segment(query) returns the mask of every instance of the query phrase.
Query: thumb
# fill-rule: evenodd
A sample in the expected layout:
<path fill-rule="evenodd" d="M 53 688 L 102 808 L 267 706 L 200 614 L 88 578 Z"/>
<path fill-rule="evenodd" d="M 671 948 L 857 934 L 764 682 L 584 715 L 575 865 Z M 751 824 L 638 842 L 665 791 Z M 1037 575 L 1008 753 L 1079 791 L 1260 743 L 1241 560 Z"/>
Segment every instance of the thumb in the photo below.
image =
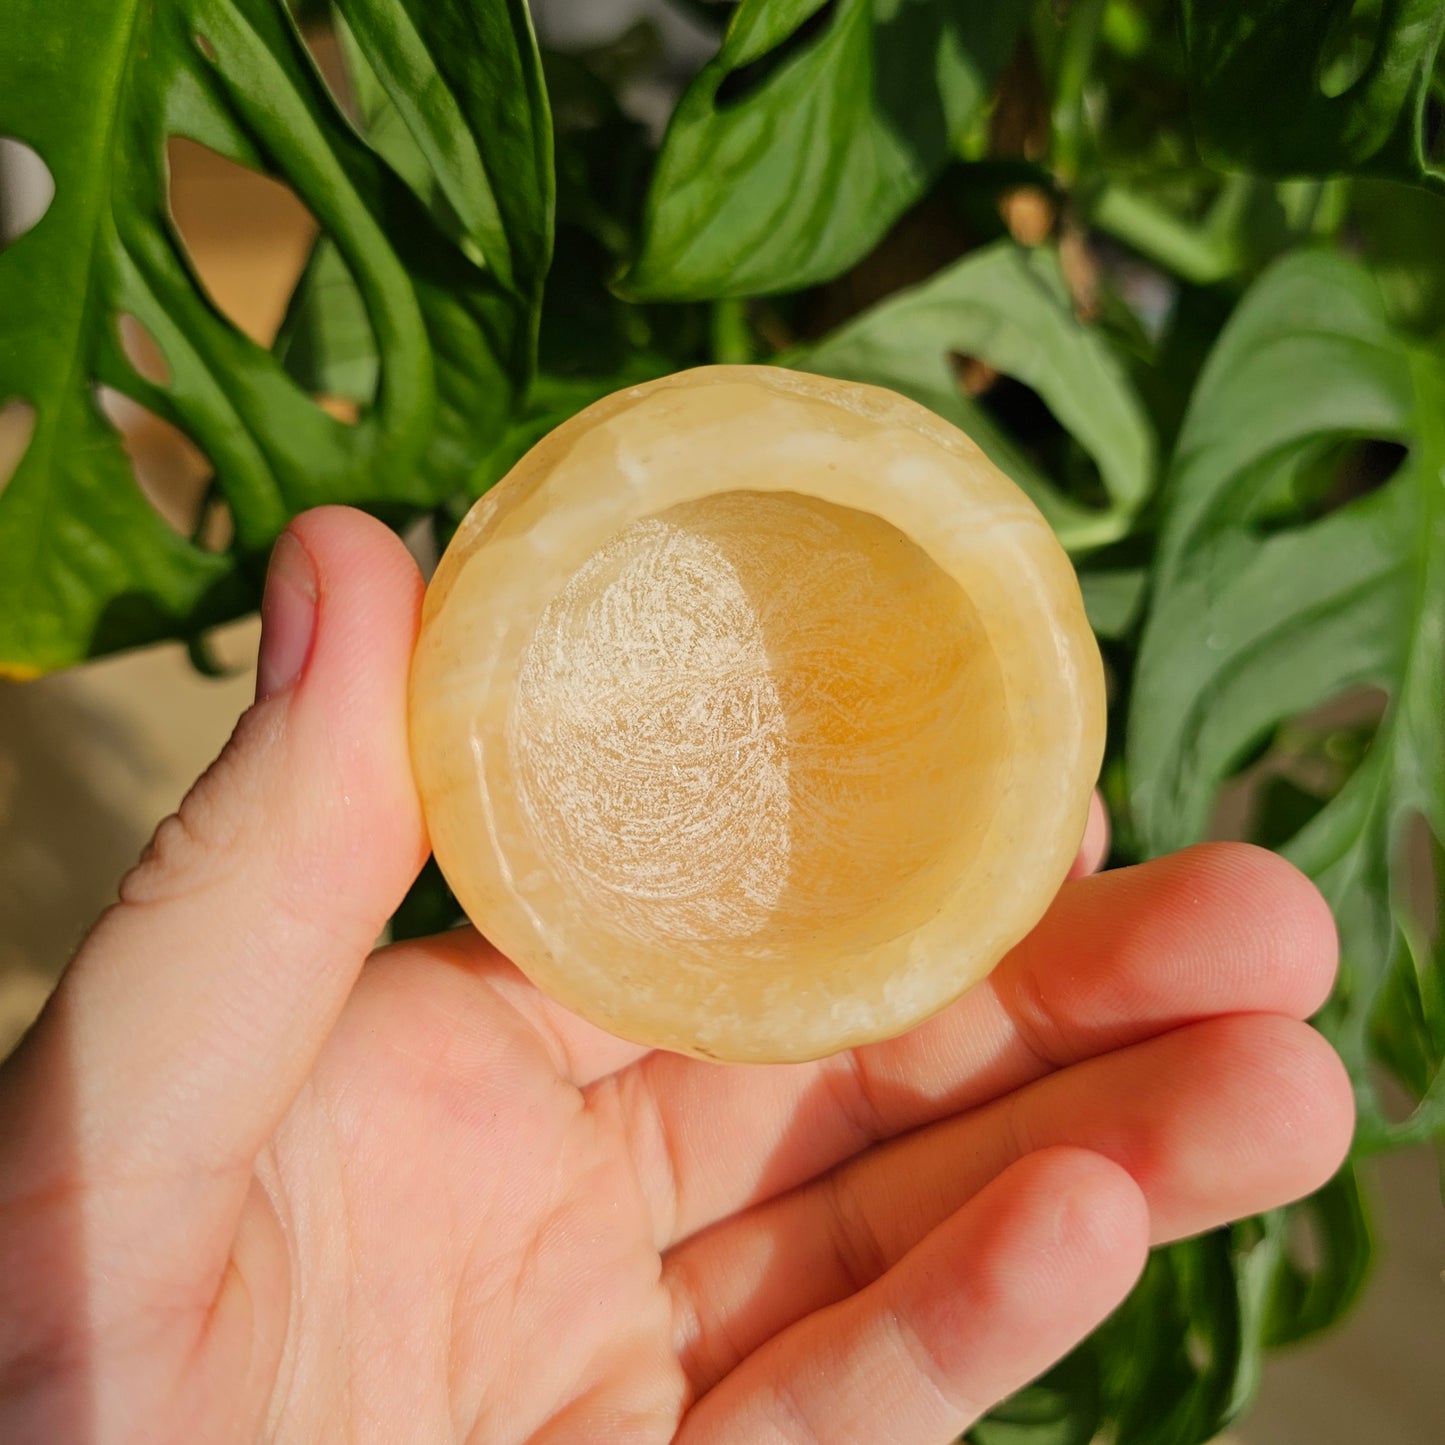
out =
<path fill-rule="evenodd" d="M 263 603 L 257 703 L 242 717 L 226 748 L 155 837 L 71 965 L 26 1049 L 53 1057 L 59 1048 L 71 1087 L 69 1128 L 85 1161 L 144 1175 L 248 1178 L 252 1161 L 300 1089 L 379 931 L 421 866 L 426 844 L 407 751 L 406 680 L 419 619 L 422 579 L 403 545 L 379 522 L 347 508 L 322 508 L 297 518 L 275 546 Z"/>

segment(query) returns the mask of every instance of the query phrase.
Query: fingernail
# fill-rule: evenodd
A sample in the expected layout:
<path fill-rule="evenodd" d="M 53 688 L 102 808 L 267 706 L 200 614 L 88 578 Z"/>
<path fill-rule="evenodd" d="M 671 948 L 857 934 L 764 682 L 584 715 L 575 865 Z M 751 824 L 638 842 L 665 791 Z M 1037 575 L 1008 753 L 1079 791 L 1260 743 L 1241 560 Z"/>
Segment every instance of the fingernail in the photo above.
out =
<path fill-rule="evenodd" d="M 278 538 L 270 560 L 261 608 L 262 630 L 258 661 L 256 698 L 259 702 L 289 688 L 297 681 L 309 656 L 316 623 L 317 581 L 314 565 L 307 551 L 289 530 Z"/>

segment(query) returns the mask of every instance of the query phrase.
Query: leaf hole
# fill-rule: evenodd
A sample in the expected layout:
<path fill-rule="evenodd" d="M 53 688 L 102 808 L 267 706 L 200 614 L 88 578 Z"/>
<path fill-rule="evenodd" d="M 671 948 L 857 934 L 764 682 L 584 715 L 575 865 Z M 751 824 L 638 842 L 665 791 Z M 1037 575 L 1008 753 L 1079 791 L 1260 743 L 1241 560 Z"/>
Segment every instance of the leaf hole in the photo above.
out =
<path fill-rule="evenodd" d="M 1215 1362 L 1215 1351 L 1213 1343 L 1203 1331 L 1195 1327 L 1191 1327 L 1186 1331 L 1183 1342 L 1185 1353 L 1191 1365 L 1197 1374 L 1204 1375 L 1211 1371 Z"/>
<path fill-rule="evenodd" d="M 1041 186 L 1030 184 L 1011 186 L 1000 193 L 997 203 L 1000 216 L 1013 239 L 1023 246 L 1032 248 L 1041 245 L 1053 232 L 1058 215 L 1058 206 L 1054 198 Z"/>
<path fill-rule="evenodd" d="M 32 147 L 14 137 L 0 136 L 0 252 L 15 243 L 42 220 L 54 199 L 55 183 L 49 167 Z"/>
<path fill-rule="evenodd" d="M 126 360 L 139 377 L 159 387 L 168 386 L 173 376 L 162 349 L 150 331 L 131 313 L 122 313 L 117 319 L 117 327 L 121 348 Z"/>
<path fill-rule="evenodd" d="M 1023 381 L 993 368 L 985 359 L 952 352 L 949 357 L 960 390 L 974 402 L 1030 462 L 1074 500 L 1086 506 L 1101 508 L 1108 506 L 1108 495 L 1095 459 L 1057 419 L 1043 396 Z"/>
<path fill-rule="evenodd" d="M 1312 1276 L 1318 1274 L 1325 1262 L 1326 1256 L 1320 1223 L 1313 1208 L 1298 1207 L 1289 1210 L 1286 1217 L 1284 1246 L 1287 1257 L 1303 1275 Z"/>
<path fill-rule="evenodd" d="M 263 347 L 271 345 L 319 228 L 315 220 L 287 186 L 235 162 L 188 138 L 172 137 L 167 142 L 170 212 L 200 283 L 215 306 L 238 330 Z"/>
<path fill-rule="evenodd" d="M 1347 12 L 1341 12 L 1330 27 L 1320 50 L 1318 82 L 1321 93 L 1328 98 L 1338 98 L 1357 84 L 1371 67 L 1383 34 L 1384 0 L 1354 0 Z"/>
<path fill-rule="evenodd" d="M 962 256 L 977 243 L 977 234 L 953 206 L 931 194 L 905 212 L 871 251 L 845 273 L 804 293 L 801 305 L 780 315 L 765 302 L 755 304 L 758 329 L 784 330 L 776 349 L 784 350 L 802 340 L 818 340 L 857 315 L 900 290 L 923 281 Z"/>
<path fill-rule="evenodd" d="M 1395 875 L 1399 882 L 1399 905 L 1414 927 L 1427 950 L 1433 950 L 1439 945 L 1442 935 L 1442 915 L 1445 911 L 1445 875 L 1445 843 L 1436 837 L 1427 818 L 1417 810 L 1411 810 L 1400 825 L 1397 837 Z"/>
<path fill-rule="evenodd" d="M 11 478 L 15 475 L 32 439 L 36 422 L 36 410 L 30 402 L 16 396 L 0 404 L 0 496 L 4 492 Z"/>
<path fill-rule="evenodd" d="M 1311 822 L 1346 783 L 1365 758 L 1388 705 L 1388 694 L 1378 687 L 1358 687 L 1341 694 L 1318 707 L 1288 719 L 1259 741 L 1252 753 L 1240 760 L 1234 777 L 1218 794 L 1208 831 L 1210 839 L 1254 842 L 1278 851 Z"/>
<path fill-rule="evenodd" d="M 341 39 L 334 24 L 313 20 L 301 24 L 300 35 L 316 71 L 337 107 L 357 129 L 365 130 L 365 118 L 361 113 L 356 90 L 349 73 Z M 343 24 L 338 16 L 336 24 Z"/>
<path fill-rule="evenodd" d="M 346 425 L 355 425 L 359 422 L 361 408 L 360 403 L 355 398 L 324 393 L 313 393 L 312 400 L 323 412 Z"/>
<path fill-rule="evenodd" d="M 1385 486 L 1403 466 L 1410 450 L 1396 440 L 1380 438 L 1346 438 L 1300 453 L 1292 465 L 1273 469 L 1265 485 L 1260 486 L 1251 500 L 1249 520 L 1257 534 L 1264 535 L 1316 521 Z"/>
<path fill-rule="evenodd" d="M 1371 1093 L 1380 1115 L 1389 1126 L 1397 1127 L 1409 1124 L 1419 1108 L 1419 1101 L 1407 1085 L 1387 1063 L 1372 1058 L 1365 1066 Z"/>
<path fill-rule="evenodd" d="M 96 387 L 96 405 L 117 432 L 131 464 L 137 486 L 158 516 L 180 537 L 215 550 L 229 541 L 226 522 L 208 515 L 213 469 L 207 457 L 185 433 L 163 418 L 111 387 Z"/>
<path fill-rule="evenodd" d="M 826 1 L 773 49 L 729 72 L 718 86 L 714 98 L 714 107 L 720 111 L 740 105 L 767 85 L 775 76 L 812 46 L 830 27 L 839 8 L 839 0 Z"/>
<path fill-rule="evenodd" d="M 235 536 L 234 518 L 229 505 L 213 482 L 202 503 L 196 526 L 191 536 L 193 542 L 203 550 L 214 553 L 221 553 L 230 548 Z"/>

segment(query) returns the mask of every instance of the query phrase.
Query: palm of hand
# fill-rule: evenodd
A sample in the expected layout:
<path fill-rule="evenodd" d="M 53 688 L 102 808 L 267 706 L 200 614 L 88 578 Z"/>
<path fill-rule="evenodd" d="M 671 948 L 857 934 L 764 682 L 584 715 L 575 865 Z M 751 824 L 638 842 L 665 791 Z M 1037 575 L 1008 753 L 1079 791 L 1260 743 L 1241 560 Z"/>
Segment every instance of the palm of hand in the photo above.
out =
<path fill-rule="evenodd" d="M 1257 854 L 1205 851 L 1070 888 L 1041 929 L 984 985 L 912 1036 L 815 1065 L 735 1070 L 632 1049 L 552 1007 L 469 931 L 384 952 L 365 971 L 309 1082 L 258 1164 L 257 1227 L 241 1227 L 236 1262 L 248 1298 L 275 1304 L 258 1329 L 284 1345 L 268 1391 L 270 1427 L 282 1438 L 365 1437 L 369 1420 L 409 1420 L 416 1439 L 539 1442 L 582 1440 L 759 1439 L 758 1400 L 781 1395 L 804 1433 L 777 1438 L 853 1438 L 844 1419 L 818 1417 L 791 1380 L 804 1357 L 836 1349 L 849 1361 L 860 1319 L 892 1312 L 890 1266 L 953 1228 L 954 1291 L 978 1294 L 994 1316 L 1012 1311 L 984 1222 L 965 1218 L 1017 1159 L 1052 1150 L 1031 1190 L 1078 1195 L 1085 1261 L 1108 1305 L 1137 1264 L 1144 1229 L 1157 1241 L 1197 1230 L 1294 1191 L 1302 1168 L 1327 1171 L 1342 1146 L 1339 1129 L 1324 1129 L 1304 1166 L 1275 1147 L 1307 1098 L 1339 1093 L 1338 1066 L 1308 1030 L 1279 1017 L 1216 1017 L 1235 1006 L 1307 1013 L 1329 968 L 1260 969 L 1261 946 L 1215 922 L 1186 944 L 1175 909 L 1185 891 L 1276 888 L 1284 870 Z M 1141 1224 L 1098 1158 L 1058 1151 L 1071 1143 L 1112 1155 L 1137 1178 L 1153 1219 Z M 1091 1326 L 1090 1302 L 1062 1299 L 1053 1327 L 1065 1340 Z M 1206 981 L 1195 965 L 1225 941 L 1237 959 Z M 1262 1111 L 1259 1072 L 1291 1081 Z M 1247 1148 L 1239 1148 L 1239 1118 L 1250 1110 Z M 933 1360 L 922 1374 L 946 1378 L 949 1364 Z M 962 1395 L 949 1431 L 968 1422 Z M 1059 963 L 1069 939 L 1074 968 Z"/>
<path fill-rule="evenodd" d="M 260 1162 L 262 1228 L 241 1235 L 255 1240 L 256 1256 L 239 1267 L 266 1270 L 286 1338 L 271 1409 L 283 1437 L 304 1441 L 363 1433 L 366 1420 L 406 1419 L 418 1440 L 591 1439 L 584 1416 L 609 1409 L 649 1423 L 633 1440 L 671 1439 L 684 1397 L 648 1195 L 621 1115 L 589 1106 L 554 1038 L 491 986 L 493 972 L 515 999 L 528 991 L 497 962 L 480 974 L 470 965 L 483 945 L 461 936 L 392 950 L 370 964 L 307 1086 Z"/>

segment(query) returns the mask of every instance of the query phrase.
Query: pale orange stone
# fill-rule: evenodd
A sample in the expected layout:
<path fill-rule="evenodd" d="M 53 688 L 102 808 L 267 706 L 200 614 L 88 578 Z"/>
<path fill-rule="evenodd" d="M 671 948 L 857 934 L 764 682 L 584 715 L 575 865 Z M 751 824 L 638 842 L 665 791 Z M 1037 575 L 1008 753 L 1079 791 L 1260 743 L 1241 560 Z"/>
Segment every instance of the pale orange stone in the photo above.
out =
<path fill-rule="evenodd" d="M 412 759 L 438 863 L 474 924 L 546 992 L 619 1036 L 709 1058 L 757 1062 L 807 1059 L 902 1032 L 958 998 L 1036 922 L 1063 879 L 1082 835 L 1105 734 L 1102 668 L 1069 561 L 1035 507 L 965 436 L 917 404 L 880 389 L 763 367 L 704 367 L 607 397 L 546 437 L 469 513 L 430 584 L 411 682 Z"/>

